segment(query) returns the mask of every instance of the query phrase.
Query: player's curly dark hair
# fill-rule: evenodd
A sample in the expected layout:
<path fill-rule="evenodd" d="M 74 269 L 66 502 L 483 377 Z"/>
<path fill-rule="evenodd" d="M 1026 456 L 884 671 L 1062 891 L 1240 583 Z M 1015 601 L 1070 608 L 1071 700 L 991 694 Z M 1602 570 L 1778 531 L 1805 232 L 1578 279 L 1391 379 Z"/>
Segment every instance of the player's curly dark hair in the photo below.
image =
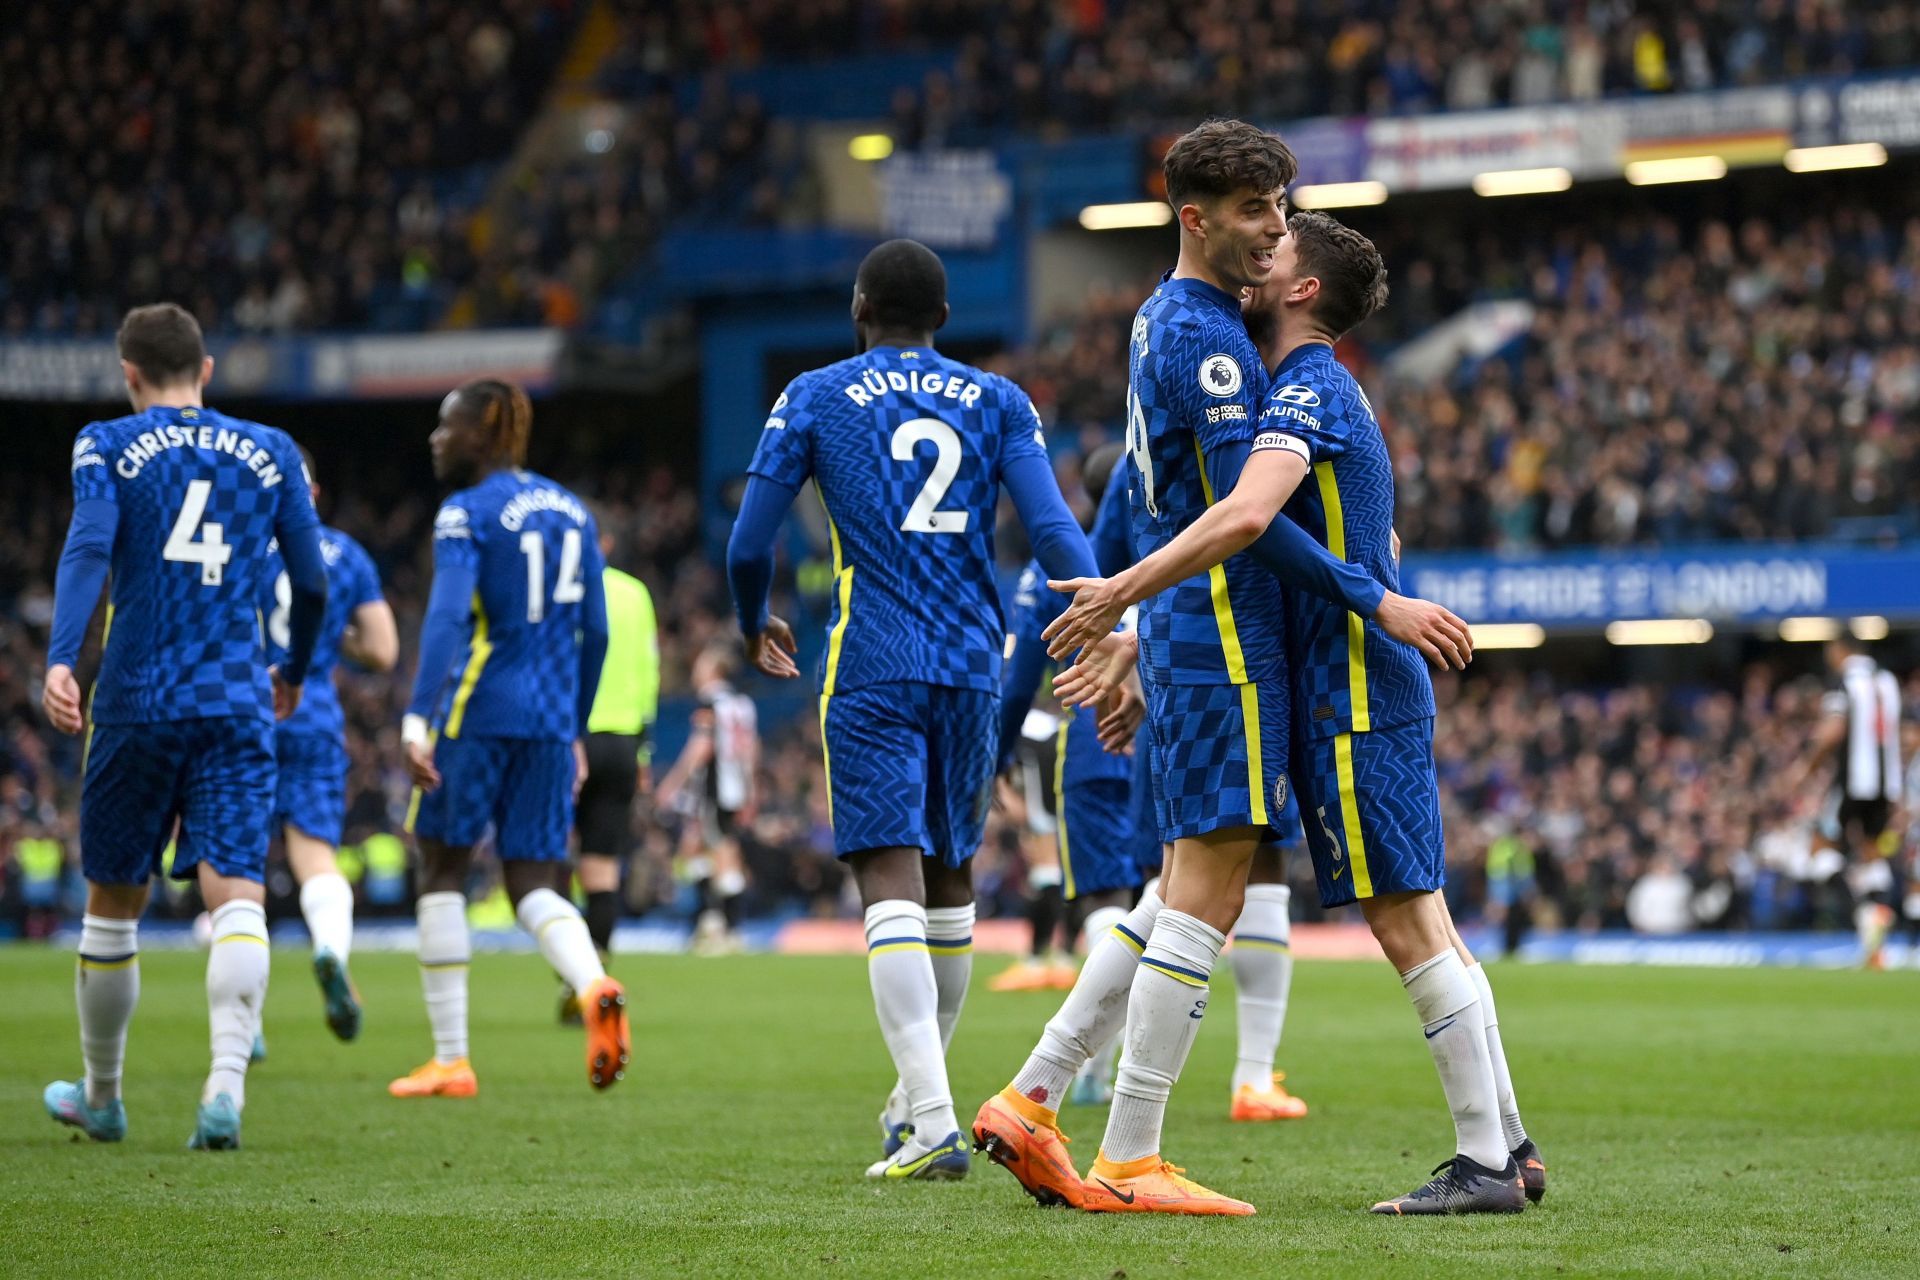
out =
<path fill-rule="evenodd" d="M 524 466 L 530 435 L 532 411 L 528 394 L 518 385 L 495 379 L 477 379 L 464 384 L 459 388 L 460 398 L 470 406 L 489 436 L 494 455 L 503 457 L 513 466 Z"/>
<path fill-rule="evenodd" d="M 1292 183 L 1299 169 L 1291 151 L 1281 139 L 1241 120 L 1212 118 L 1176 140 L 1165 155 L 1163 169 L 1168 198 L 1175 210 L 1196 199 L 1215 200 L 1246 188 L 1264 195 Z"/>
<path fill-rule="evenodd" d="M 206 357 L 201 328 L 193 315 L 179 305 L 169 302 L 136 307 L 126 313 L 117 335 L 117 345 L 120 358 L 135 366 L 147 382 L 160 386 L 197 379 Z"/>
<path fill-rule="evenodd" d="M 1334 338 L 1342 336 L 1379 311 L 1388 299 L 1387 266 L 1374 244 L 1364 235 L 1321 212 L 1293 212 L 1288 219 L 1288 234 L 1295 241 L 1296 275 L 1318 277 L 1320 289 L 1313 316 Z"/>

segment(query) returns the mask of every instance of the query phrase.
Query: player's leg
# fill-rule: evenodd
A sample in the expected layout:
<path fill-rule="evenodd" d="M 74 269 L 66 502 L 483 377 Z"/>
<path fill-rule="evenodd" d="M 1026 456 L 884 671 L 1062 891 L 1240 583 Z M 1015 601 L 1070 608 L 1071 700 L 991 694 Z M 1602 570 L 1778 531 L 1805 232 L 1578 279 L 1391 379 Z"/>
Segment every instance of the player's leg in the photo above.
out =
<path fill-rule="evenodd" d="M 1546 1188 L 1546 1166 L 1537 1146 L 1528 1135 L 1522 1122 L 1500 1031 L 1497 1012 L 1490 983 L 1484 967 L 1468 949 L 1452 919 L 1444 894 L 1437 895 L 1455 950 L 1459 953 L 1476 988 L 1495 1080 L 1497 1100 L 1505 1142 L 1520 1170 L 1528 1199 L 1536 1203 L 1543 1198 Z"/>
<path fill-rule="evenodd" d="M 343 1042 L 355 1039 L 361 1026 L 362 1009 L 348 969 L 353 936 L 353 888 L 338 869 L 335 844 L 290 822 L 284 826 L 284 846 L 291 869 L 300 888 L 300 907 L 313 944 L 313 970 L 322 994 L 327 1025 Z"/>
<path fill-rule="evenodd" d="M 599 733 L 590 735 L 587 742 L 589 771 L 577 801 L 577 824 L 580 852 L 577 875 L 586 898 L 585 916 L 590 934 L 605 966 L 610 960 L 612 934 L 619 915 L 618 900 L 622 864 L 631 847 L 633 803 L 638 790 L 638 738 L 632 735 Z"/>
<path fill-rule="evenodd" d="M 1427 721 L 1357 734 L 1343 733 L 1305 743 L 1295 778 L 1323 905 L 1331 907 L 1358 902 L 1376 939 L 1400 976 L 1418 1017 L 1456 1127 L 1456 1155 L 1435 1171 L 1438 1175 L 1409 1194 L 1375 1204 L 1375 1213 L 1517 1212 L 1525 1206 L 1520 1177 L 1504 1141 L 1483 1013 L 1439 892 L 1444 884 L 1444 840 L 1432 754 L 1432 722 Z"/>
<path fill-rule="evenodd" d="M 1284 879 L 1285 854 L 1277 843 L 1262 843 L 1251 864 L 1244 908 L 1234 926 L 1230 959 L 1236 986 L 1237 1053 L 1231 1088 L 1230 1118 L 1239 1121 L 1262 1121 L 1305 1117 L 1308 1106 L 1286 1090 L 1274 1066 L 1288 1005 L 1293 967 L 1290 945 L 1290 889 Z"/>
<path fill-rule="evenodd" d="M 1137 889 L 1111 889 L 1085 895 L 1075 900 L 1081 911 L 1081 953 L 1089 963 L 1102 941 L 1110 935 L 1114 927 L 1127 919 Z M 1113 1073 L 1118 1054 L 1117 1023 L 1115 1032 L 1089 1056 L 1075 1076 L 1068 1090 L 1069 1101 L 1078 1106 L 1103 1106 L 1111 1101 Z"/>
<path fill-rule="evenodd" d="M 118 1141 L 126 1135 L 127 1121 L 121 1094 L 129 1023 L 139 999 L 138 921 L 148 901 L 150 881 L 175 823 L 179 766 L 164 748 L 165 726 L 96 726 L 88 735 L 80 810 L 81 865 L 89 887 L 77 960 L 75 990 L 84 1071 L 79 1081 L 56 1081 L 47 1085 L 42 1099 L 50 1116 L 101 1141 Z"/>
<path fill-rule="evenodd" d="M 414 1071 L 389 1083 L 389 1093 L 396 1097 L 470 1097 L 477 1093 L 477 1079 L 471 1063 L 468 1020 L 471 947 L 466 891 L 474 846 L 485 832 L 501 781 L 501 756 L 487 739 L 442 739 L 435 744 L 435 762 L 443 781 L 433 792 L 416 792 L 408 826 L 415 836 L 420 862 L 416 917 L 422 988 L 433 1041 L 433 1056 Z"/>
<path fill-rule="evenodd" d="M 582 852 L 579 856 L 576 875 L 586 899 L 584 915 L 589 933 L 604 969 L 611 965 L 611 938 L 619 916 L 618 900 L 621 878 L 621 864 L 618 858 L 603 854 Z M 582 1020 L 577 993 L 563 982 L 559 1020 L 564 1024 L 577 1024 Z"/>
<path fill-rule="evenodd" d="M 470 1097 L 477 1093 L 477 1078 L 471 1065 L 469 1034 L 469 973 L 472 950 L 468 920 L 466 886 L 472 863 L 472 844 L 453 844 L 418 832 L 442 829 L 423 803 L 416 826 L 420 866 L 416 916 L 422 989 L 433 1042 L 433 1056 L 414 1071 L 389 1083 L 389 1093 L 396 1097 Z"/>
<path fill-rule="evenodd" d="M 206 982 L 209 1009 L 211 1062 L 190 1146 L 203 1149 L 230 1149 L 239 1146 L 241 1112 L 245 1105 L 245 1077 L 259 1029 L 270 973 L 263 876 L 271 829 L 271 807 L 257 801 L 261 782 L 277 777 L 271 726 L 248 718 L 234 717 L 193 722 L 187 736 L 180 830 L 172 874 L 177 877 L 196 876 L 212 925 Z"/>
<path fill-rule="evenodd" d="M 505 760 L 495 814 L 496 841 L 503 866 L 506 890 L 522 927 L 534 938 L 542 956 L 567 985 L 580 994 L 586 1037 L 587 1074 L 592 1087 L 604 1089 L 622 1079 L 630 1056 L 630 1030 L 623 987 L 606 973 L 582 915 L 563 891 L 570 880 L 568 845 L 573 823 L 574 756 L 571 743 L 515 740 L 498 744 Z"/>
<path fill-rule="evenodd" d="M 1844 880 L 1853 905 L 1853 919 L 1865 967 L 1876 970 L 1884 967 L 1883 946 L 1897 918 L 1893 907 L 1895 884 L 1892 866 L 1880 844 L 1891 817 L 1891 805 L 1884 800 L 1862 801 L 1843 801 L 1839 813 L 1842 847 L 1850 862 Z"/>

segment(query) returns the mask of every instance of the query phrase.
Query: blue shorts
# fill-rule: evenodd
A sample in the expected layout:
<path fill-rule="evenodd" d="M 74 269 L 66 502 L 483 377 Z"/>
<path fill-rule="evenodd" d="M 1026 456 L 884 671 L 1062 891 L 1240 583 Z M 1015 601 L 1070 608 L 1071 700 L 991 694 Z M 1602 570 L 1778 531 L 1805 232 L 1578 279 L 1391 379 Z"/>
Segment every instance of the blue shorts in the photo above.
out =
<path fill-rule="evenodd" d="M 253 717 L 224 717 L 156 723 L 94 726 L 88 741 L 81 802 L 80 833 L 84 876 L 94 884 L 143 885 L 159 870 L 164 849 L 180 827 L 170 875 L 189 880 L 202 862 L 221 875 L 262 882 L 270 836 L 276 769 L 271 722 Z"/>
<path fill-rule="evenodd" d="M 1164 846 L 1160 837 L 1157 813 L 1160 781 L 1153 748 L 1151 727 L 1143 723 L 1135 738 L 1135 772 L 1131 792 L 1134 859 L 1143 883 L 1158 875 L 1164 860 Z"/>
<path fill-rule="evenodd" d="M 1145 685 L 1153 740 L 1157 820 L 1160 835 L 1165 842 L 1235 827 L 1265 827 L 1278 820 L 1287 795 L 1289 702 L 1287 686 L 1281 680 L 1236 685 Z"/>
<path fill-rule="evenodd" d="M 1134 827 L 1133 786 L 1126 780 L 1097 778 L 1061 788 L 1064 794 L 1055 796 L 1058 816 L 1057 842 L 1063 876 L 1063 895 L 1069 900 L 1091 894 L 1138 887 L 1145 882 L 1136 856 L 1138 841 Z"/>
<path fill-rule="evenodd" d="M 349 761 L 343 742 L 329 734 L 277 732 L 275 738 L 278 774 L 273 825 L 276 830 L 290 825 L 311 837 L 338 848 L 345 820 L 346 786 Z"/>
<path fill-rule="evenodd" d="M 954 868 L 963 865 L 978 849 L 991 799 L 998 730 L 999 700 L 994 693 L 913 682 L 867 686 L 820 697 L 824 759 L 837 857 L 884 847 L 914 847 Z"/>
<path fill-rule="evenodd" d="M 1312 854 L 1322 905 L 1329 908 L 1388 893 L 1439 890 L 1444 886 L 1444 837 L 1433 751 L 1433 719 L 1302 743 L 1296 777 L 1308 844 Z"/>
<path fill-rule="evenodd" d="M 434 760 L 443 781 L 432 793 L 417 792 L 409 827 L 417 836 L 455 847 L 473 847 L 491 825 L 497 857 L 504 861 L 566 861 L 573 819 L 575 762 L 571 742 L 470 736 L 437 741 Z"/>

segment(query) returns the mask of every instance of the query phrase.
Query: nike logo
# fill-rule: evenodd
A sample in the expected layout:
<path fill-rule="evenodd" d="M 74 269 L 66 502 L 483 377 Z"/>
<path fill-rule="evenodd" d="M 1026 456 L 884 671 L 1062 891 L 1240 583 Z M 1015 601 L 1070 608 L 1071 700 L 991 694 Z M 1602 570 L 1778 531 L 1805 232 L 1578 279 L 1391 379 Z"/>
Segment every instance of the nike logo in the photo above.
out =
<path fill-rule="evenodd" d="M 1343 860 L 1333 872 L 1330 879 L 1335 882 L 1342 878 L 1346 870 L 1346 866 Z"/>
<path fill-rule="evenodd" d="M 1423 1035 L 1430 1040 L 1453 1025 L 1457 1018 L 1449 1017 L 1446 1021 L 1434 1027 L 1430 1030 L 1423 1028 Z"/>
<path fill-rule="evenodd" d="M 1136 1197 L 1132 1192 L 1123 1193 L 1104 1179 L 1095 1179 L 1105 1188 L 1124 1204 L 1134 1204 Z"/>
<path fill-rule="evenodd" d="M 1016 1115 L 1017 1122 L 1031 1135 L 1037 1135 L 1037 1128 L 1024 1120 L 1024 1118 Z"/>

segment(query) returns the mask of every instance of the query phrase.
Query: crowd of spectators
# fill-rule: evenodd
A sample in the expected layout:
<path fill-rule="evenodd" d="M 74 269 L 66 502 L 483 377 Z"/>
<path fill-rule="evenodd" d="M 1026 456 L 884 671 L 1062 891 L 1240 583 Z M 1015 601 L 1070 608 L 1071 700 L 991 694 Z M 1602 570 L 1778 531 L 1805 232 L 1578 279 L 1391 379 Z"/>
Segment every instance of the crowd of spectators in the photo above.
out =
<path fill-rule="evenodd" d="M 507 155 L 548 82 L 580 5 L 576 0 L 509 0 L 478 7 L 451 0 L 299 0 L 271 5 L 235 0 L 12 0 L 0 44 L 0 332 L 109 333 L 129 302 L 176 297 L 214 331 L 427 327 L 473 272 L 467 224 L 479 195 L 472 170 Z"/>
<path fill-rule="evenodd" d="M 1175 0 L 922 0 L 739 0 L 709 5 L 641 5 L 628 21 L 621 65 L 659 76 L 702 65 L 739 71 L 774 62 L 959 46 L 956 70 L 931 74 L 916 97 L 927 130 L 1082 131 L 1165 124 L 1223 112 L 1276 122 L 1326 114 L 1402 113 L 1589 100 L 1616 94 L 1690 91 L 1907 65 L 1920 53 L 1920 21 L 1909 6 L 1822 0 L 1713 0 L 1685 5 L 1638 0 L 1221 0 L 1193 4 Z"/>
<path fill-rule="evenodd" d="M 1783 679 L 1767 666 L 1754 666 L 1731 688 L 1683 688 L 1644 683 L 1589 690 L 1564 688 L 1540 676 L 1437 681 L 1442 731 L 1435 738 L 1449 846 L 1450 891 L 1468 902 L 1525 913 L 1541 926 L 1662 932 L 1849 926 L 1849 899 L 1824 811 L 1831 771 L 1795 789 L 1822 710 L 1822 684 L 1813 678 Z M 1920 732 L 1908 721 L 1906 818 L 1894 827 L 1911 856 L 1920 827 Z M 1906 681 L 1906 705 L 1920 705 L 1920 671 Z"/>
<path fill-rule="evenodd" d="M 1381 237 L 1393 291 L 1386 312 L 1357 333 L 1346 355 L 1365 365 L 1368 344 L 1416 334 L 1471 300 L 1517 295 L 1535 306 L 1531 327 L 1500 356 L 1432 380 L 1400 377 L 1378 362 L 1362 370 L 1396 459 L 1400 531 L 1408 546 L 1425 551 L 1804 539 L 1914 537 L 1920 527 L 1920 215 L 1897 217 L 1837 201 L 1768 218 L 1682 223 L 1644 215 L 1589 223 L 1528 246 L 1492 246 L 1479 235 L 1414 234 L 1404 226 Z M 1081 307 L 1046 326 L 1035 344 L 1000 361 L 1000 368 L 1028 388 L 1058 432 L 1115 437 L 1125 399 L 1125 364 L 1118 360 L 1144 280 L 1131 289 L 1093 288 Z"/>

